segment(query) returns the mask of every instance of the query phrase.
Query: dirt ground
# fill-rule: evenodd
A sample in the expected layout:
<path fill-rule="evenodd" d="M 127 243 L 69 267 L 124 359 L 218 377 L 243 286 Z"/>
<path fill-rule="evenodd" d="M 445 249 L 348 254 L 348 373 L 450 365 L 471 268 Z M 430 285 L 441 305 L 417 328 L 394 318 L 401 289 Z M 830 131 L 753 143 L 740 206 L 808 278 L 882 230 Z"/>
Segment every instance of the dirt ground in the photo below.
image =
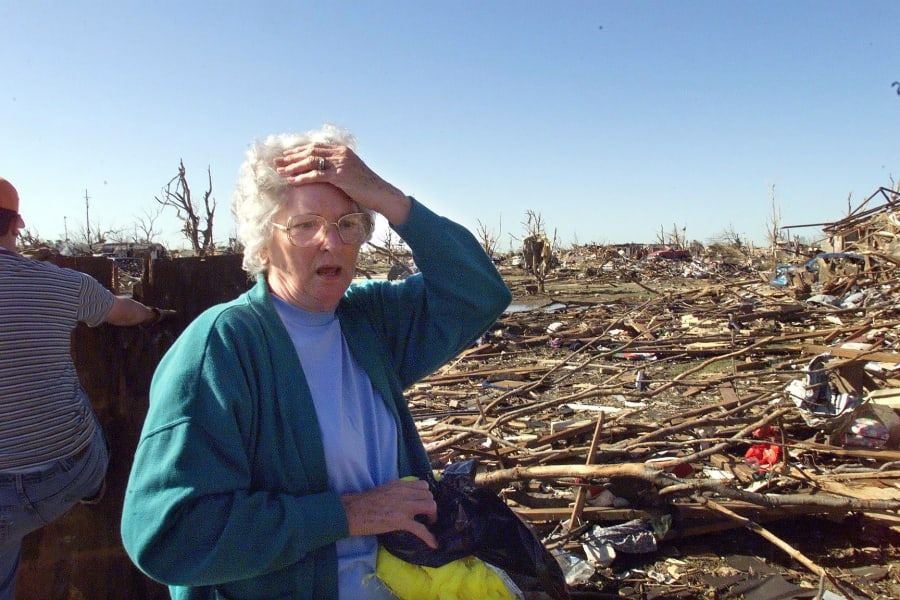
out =
<path fill-rule="evenodd" d="M 784 397 L 785 384 L 800 377 L 819 345 L 834 345 L 865 332 L 878 337 L 881 351 L 894 351 L 896 297 L 890 295 L 886 311 L 822 311 L 766 284 L 767 275 L 739 267 L 718 268 L 700 276 L 686 274 L 683 263 L 626 264 L 607 271 L 579 266 L 556 269 L 537 290 L 534 278 L 513 265 L 498 265 L 514 296 L 512 308 L 483 338 L 480 345 L 410 391 L 410 401 L 424 440 L 436 466 L 475 455 L 487 473 L 515 469 L 516 475 L 488 481 L 534 527 L 547 547 L 585 560 L 584 537 L 560 535 L 562 517 L 572 511 L 579 488 L 587 489 L 580 527 L 615 525 L 636 516 L 648 520 L 667 514 L 675 519 L 652 551 L 618 551 L 610 564 L 594 564 L 594 574 L 569 587 L 573 598 L 691 598 L 767 600 L 795 598 L 900 598 L 900 522 L 895 513 L 900 497 L 894 467 L 900 455 L 832 447 L 826 433 L 808 424 Z M 642 466 L 653 460 L 680 460 L 672 487 L 618 475 L 609 469 L 596 478 L 567 477 L 567 465 Z M 755 443 L 749 431 L 763 425 L 775 427 L 783 453 L 780 462 L 765 473 L 747 470 L 743 453 Z M 753 513 L 749 524 L 703 509 L 704 501 L 741 503 L 770 495 L 789 497 L 787 504 Z M 851 471 L 863 480 L 852 507 L 815 507 L 823 492 L 837 489 L 831 480 Z M 892 365 L 865 371 L 865 388 L 898 386 Z M 623 502 L 614 508 L 591 504 L 599 490 Z M 833 369 L 844 383 L 854 378 L 847 369 L 861 367 L 857 360 Z M 709 479 L 730 470 L 728 484 L 710 488 Z M 726 498 L 716 495 L 727 487 L 739 495 Z M 557 473 L 531 475 L 542 466 Z"/>

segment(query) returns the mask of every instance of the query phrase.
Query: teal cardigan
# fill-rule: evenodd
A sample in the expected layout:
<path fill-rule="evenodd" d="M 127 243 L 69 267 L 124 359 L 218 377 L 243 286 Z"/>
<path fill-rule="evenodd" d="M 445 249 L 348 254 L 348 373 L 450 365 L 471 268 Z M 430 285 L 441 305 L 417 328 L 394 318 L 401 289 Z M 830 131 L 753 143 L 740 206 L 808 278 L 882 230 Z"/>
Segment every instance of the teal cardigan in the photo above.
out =
<path fill-rule="evenodd" d="M 254 288 L 234 300 L 209 309 L 191 323 L 160 362 L 152 380 L 149 407 L 125 495 L 121 531 L 126 550 L 137 566 L 149 576 L 170 586 L 173 599 L 288 599 L 337 597 L 337 562 L 334 542 L 348 535 L 348 526 L 339 495 L 328 488 L 324 453 L 314 405 L 290 338 L 274 308 L 265 279 L 261 276 Z M 367 374 L 397 422 L 399 475 L 424 476 L 431 468 L 402 391 L 429 374 L 477 339 L 500 316 L 512 297 L 487 255 L 468 231 L 414 201 L 408 221 L 396 230 L 410 247 L 420 272 L 400 282 L 373 281 L 350 286 L 336 311 L 351 352 Z"/>

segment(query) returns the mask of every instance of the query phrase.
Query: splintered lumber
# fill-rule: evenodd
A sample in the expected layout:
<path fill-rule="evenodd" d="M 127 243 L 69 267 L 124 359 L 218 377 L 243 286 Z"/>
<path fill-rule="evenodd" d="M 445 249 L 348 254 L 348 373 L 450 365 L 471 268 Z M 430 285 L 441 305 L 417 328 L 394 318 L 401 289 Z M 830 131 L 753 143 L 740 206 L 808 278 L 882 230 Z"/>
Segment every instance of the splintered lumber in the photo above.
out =
<path fill-rule="evenodd" d="M 492 377 L 505 377 L 517 375 L 526 375 L 546 371 L 548 368 L 541 366 L 522 366 L 498 369 L 487 369 L 467 371 L 459 371 L 438 375 L 433 375 L 423 380 L 423 382 L 433 385 L 449 385 L 466 382 L 472 379 L 488 380 Z"/>
<path fill-rule="evenodd" d="M 745 501 L 768 507 L 800 505 L 849 510 L 894 511 L 900 509 L 900 497 L 892 500 L 870 500 L 826 494 L 762 494 L 734 488 L 714 480 L 690 479 L 678 478 L 654 465 L 631 463 L 610 465 L 555 465 L 507 468 L 479 474 L 476 478 L 476 483 L 486 486 L 501 486 L 511 482 L 532 479 L 557 480 L 571 478 L 594 480 L 628 477 L 644 481 L 651 484 L 666 495 L 712 491 L 728 498 Z"/>
<path fill-rule="evenodd" d="M 822 443 L 798 441 L 792 444 L 799 449 L 807 450 L 823 454 L 827 454 L 840 457 L 865 459 L 882 462 L 889 462 L 900 461 L 900 450 L 882 449 L 852 448 L 844 448 Z"/>
<path fill-rule="evenodd" d="M 804 354 L 820 354 L 827 353 L 840 358 L 878 362 L 895 363 L 900 364 L 900 353 L 846 349 L 846 348 L 815 345 L 808 345 L 803 348 Z"/>
<path fill-rule="evenodd" d="M 576 497 L 569 523 L 569 529 L 575 526 L 580 520 L 582 511 L 586 497 L 586 488 L 582 486 L 577 489 Z M 604 417 L 604 413 L 600 412 L 597 419 L 595 428 L 587 455 L 586 464 L 589 465 L 593 464 L 600 435 L 603 427 Z"/>
<path fill-rule="evenodd" d="M 737 458 L 720 453 L 716 453 L 709 456 L 711 465 L 731 475 L 742 484 L 747 485 L 753 482 L 755 471 L 749 467 L 742 461 L 739 462 Z"/>
<path fill-rule="evenodd" d="M 683 538 L 741 527 L 730 519 L 711 519 L 709 510 L 698 503 L 680 503 L 657 509 L 618 508 L 586 506 L 582 509 L 581 517 L 583 521 L 601 523 L 626 521 L 636 519 L 651 520 L 669 512 L 677 516 L 678 528 L 670 529 L 665 538 L 670 540 Z M 821 514 L 845 515 L 847 511 L 842 508 L 836 508 L 808 505 L 777 507 L 763 507 L 747 502 L 722 500 L 720 504 L 727 507 L 737 514 L 757 522 L 770 522 L 804 515 Z M 537 508 L 514 506 L 513 511 L 524 520 L 535 523 L 557 522 L 570 517 L 571 507 L 549 507 Z"/>

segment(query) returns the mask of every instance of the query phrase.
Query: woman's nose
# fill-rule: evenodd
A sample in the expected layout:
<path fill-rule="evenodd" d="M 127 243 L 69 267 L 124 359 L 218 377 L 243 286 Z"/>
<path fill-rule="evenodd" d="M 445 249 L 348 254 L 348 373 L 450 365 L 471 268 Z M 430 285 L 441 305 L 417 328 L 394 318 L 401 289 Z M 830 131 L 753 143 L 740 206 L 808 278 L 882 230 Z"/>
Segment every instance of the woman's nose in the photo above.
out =
<path fill-rule="evenodd" d="M 338 227 L 336 223 L 330 223 L 325 226 L 323 235 L 322 244 L 323 246 L 334 247 L 338 247 L 344 243 L 340 237 Z"/>

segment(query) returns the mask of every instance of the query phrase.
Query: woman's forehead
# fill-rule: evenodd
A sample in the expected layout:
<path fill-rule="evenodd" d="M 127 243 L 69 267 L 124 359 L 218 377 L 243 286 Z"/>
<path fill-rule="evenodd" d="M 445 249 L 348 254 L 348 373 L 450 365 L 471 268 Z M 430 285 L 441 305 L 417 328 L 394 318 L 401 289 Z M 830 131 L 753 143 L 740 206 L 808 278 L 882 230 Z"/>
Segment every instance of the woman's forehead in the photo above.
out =
<path fill-rule="evenodd" d="M 326 215 L 330 213 L 338 213 L 342 214 L 351 211 L 356 210 L 356 206 L 350 197 L 341 190 L 329 184 L 315 183 L 290 188 L 286 194 L 286 201 L 281 211 L 289 214 L 310 213 Z"/>

